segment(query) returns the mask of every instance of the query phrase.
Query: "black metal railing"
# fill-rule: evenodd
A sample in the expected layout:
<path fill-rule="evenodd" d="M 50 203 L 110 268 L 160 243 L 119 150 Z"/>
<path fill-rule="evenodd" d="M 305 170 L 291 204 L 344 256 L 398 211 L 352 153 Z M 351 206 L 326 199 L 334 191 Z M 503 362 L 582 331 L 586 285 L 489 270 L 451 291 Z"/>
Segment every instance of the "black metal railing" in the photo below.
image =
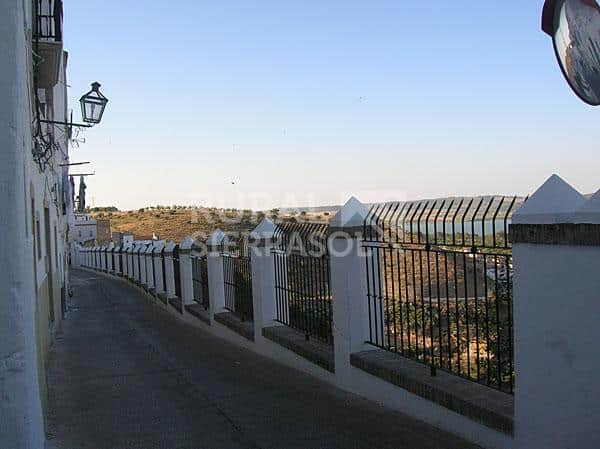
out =
<path fill-rule="evenodd" d="M 203 306 L 205 310 L 209 310 L 210 300 L 209 293 L 208 270 L 207 256 L 205 255 L 201 257 L 192 256 L 192 272 L 193 290 L 194 300 Z"/>
<path fill-rule="evenodd" d="M 175 294 L 176 298 L 182 298 L 181 289 L 180 265 L 179 250 L 179 245 L 176 245 L 173 250 L 172 256 L 173 266 Z"/>
<path fill-rule="evenodd" d="M 248 241 L 246 236 L 241 235 L 236 237 L 229 237 L 228 240 L 227 248 L 222 250 L 224 275 L 225 308 L 239 317 L 242 321 L 249 320 L 253 320 L 253 306 L 251 262 Z"/>
<path fill-rule="evenodd" d="M 512 286 L 513 271 L 512 252 L 508 229 L 512 213 L 524 202 L 524 198 L 488 196 L 388 203 L 373 206 L 365 222 L 363 243 L 367 256 L 367 292 L 370 337 L 369 343 L 429 365 L 433 374 L 439 368 L 512 394 L 514 388 Z"/>
<path fill-rule="evenodd" d="M 328 225 L 309 223 L 285 223 L 278 225 L 275 235 L 276 245 L 274 250 L 276 302 L 276 320 L 296 329 L 305 334 L 306 339 L 314 338 L 330 344 L 333 342 L 332 331 L 332 300 L 330 284 L 330 260 L 327 245 Z"/>
<path fill-rule="evenodd" d="M 35 14 L 33 36 L 35 41 L 46 40 L 59 42 L 62 41 L 62 27 L 63 13 L 62 0 L 34 0 L 34 16 Z"/>

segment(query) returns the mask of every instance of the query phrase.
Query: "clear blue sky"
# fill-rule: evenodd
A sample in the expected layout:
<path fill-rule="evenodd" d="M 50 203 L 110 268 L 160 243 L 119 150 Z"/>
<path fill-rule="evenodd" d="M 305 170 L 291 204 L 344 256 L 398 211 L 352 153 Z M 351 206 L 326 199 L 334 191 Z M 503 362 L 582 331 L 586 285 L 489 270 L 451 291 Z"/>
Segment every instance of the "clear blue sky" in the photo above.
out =
<path fill-rule="evenodd" d="M 97 79 L 110 100 L 102 124 L 86 133 L 86 144 L 72 151 L 72 160 L 91 160 L 98 175 L 88 180 L 88 196 L 94 204 L 133 208 L 158 204 L 194 204 L 260 208 L 278 205 L 341 204 L 351 193 L 364 201 L 428 198 L 455 195 L 530 193 L 555 171 L 586 194 L 600 188 L 600 110 L 585 106 L 571 93 L 556 64 L 549 39 L 539 29 L 542 1 L 449 1 L 347 0 L 179 0 L 142 2 L 130 0 L 65 0 L 65 45 L 70 54 L 68 71 L 71 103 L 79 116 L 78 97 Z"/>

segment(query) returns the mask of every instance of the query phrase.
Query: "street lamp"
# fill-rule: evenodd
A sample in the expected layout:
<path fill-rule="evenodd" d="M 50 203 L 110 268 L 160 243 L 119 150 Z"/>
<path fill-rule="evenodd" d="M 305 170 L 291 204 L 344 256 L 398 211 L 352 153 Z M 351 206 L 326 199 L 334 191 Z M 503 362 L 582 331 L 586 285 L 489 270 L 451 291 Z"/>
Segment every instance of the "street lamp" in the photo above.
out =
<path fill-rule="evenodd" d="M 99 90 L 101 83 L 95 82 L 91 84 L 92 90 L 82 96 L 80 100 L 83 122 L 93 124 L 98 124 L 101 120 L 108 100 Z"/>
<path fill-rule="evenodd" d="M 100 123 L 106 106 L 109 100 L 100 92 L 100 83 L 95 82 L 91 84 L 92 89 L 80 98 L 80 103 L 82 111 L 83 124 L 67 122 L 39 119 L 39 123 L 46 123 L 66 126 L 70 128 L 73 127 L 88 128 Z"/>
<path fill-rule="evenodd" d="M 594 106 L 600 105 L 600 7 L 595 0 L 546 0 L 542 11 L 542 30 L 552 37 L 555 54 L 564 76 L 572 89 L 582 101 Z"/>

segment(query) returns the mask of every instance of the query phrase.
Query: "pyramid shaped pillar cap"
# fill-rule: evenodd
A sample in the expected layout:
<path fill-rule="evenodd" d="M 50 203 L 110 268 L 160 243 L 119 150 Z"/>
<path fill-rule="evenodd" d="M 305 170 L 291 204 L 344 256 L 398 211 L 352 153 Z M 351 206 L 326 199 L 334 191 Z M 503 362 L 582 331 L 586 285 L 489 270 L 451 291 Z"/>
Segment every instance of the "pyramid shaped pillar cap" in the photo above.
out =
<path fill-rule="evenodd" d="M 189 236 L 185 238 L 180 245 L 180 249 L 183 250 L 191 250 L 193 246 L 195 241 L 193 237 Z"/>
<path fill-rule="evenodd" d="M 583 204 L 575 213 L 573 217 L 574 223 L 583 224 L 600 224 L 600 190 L 598 190 L 592 197 L 586 200 Z"/>
<path fill-rule="evenodd" d="M 174 241 L 171 241 L 167 243 L 165 247 L 165 254 L 172 254 L 174 250 L 177 245 Z"/>
<path fill-rule="evenodd" d="M 217 229 L 210 235 L 206 242 L 207 246 L 214 249 L 219 246 L 227 243 L 227 238 L 225 234 L 221 229 Z"/>
<path fill-rule="evenodd" d="M 251 239 L 258 240 L 266 240 L 273 239 L 276 231 L 277 227 L 269 218 L 263 218 L 263 220 L 251 231 L 250 235 Z"/>
<path fill-rule="evenodd" d="M 560 224 L 573 222 L 575 212 L 584 204 L 586 200 L 584 196 L 561 178 L 554 174 L 515 212 L 512 218 L 512 224 Z"/>
<path fill-rule="evenodd" d="M 162 251 L 165 246 L 165 242 L 163 241 L 156 241 L 154 245 L 153 252 L 154 254 L 158 254 Z"/>
<path fill-rule="evenodd" d="M 355 197 L 351 197 L 342 208 L 340 208 L 330 222 L 330 228 L 340 231 L 343 230 L 358 230 L 363 228 L 365 220 L 369 213 L 368 207 L 362 203 Z"/>

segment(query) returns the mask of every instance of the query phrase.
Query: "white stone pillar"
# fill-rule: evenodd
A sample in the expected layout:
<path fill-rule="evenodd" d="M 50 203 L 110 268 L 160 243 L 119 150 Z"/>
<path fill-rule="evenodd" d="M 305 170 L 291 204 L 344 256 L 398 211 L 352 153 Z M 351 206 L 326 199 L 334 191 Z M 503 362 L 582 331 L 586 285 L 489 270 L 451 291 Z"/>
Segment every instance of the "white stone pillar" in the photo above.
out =
<path fill-rule="evenodd" d="M 114 264 L 113 257 L 114 243 L 111 242 L 108 247 L 107 250 L 107 271 L 114 274 Z"/>
<path fill-rule="evenodd" d="M 255 229 L 251 232 L 250 236 L 252 243 L 250 250 L 252 277 L 252 285 L 255 331 L 255 341 L 258 341 L 262 336 L 262 328 L 282 324 L 276 321 L 277 313 L 277 309 L 275 283 L 275 267 L 273 253 L 276 225 L 269 218 L 264 218 Z"/>
<path fill-rule="evenodd" d="M 224 269 L 223 264 L 223 258 L 221 254 L 222 245 L 226 244 L 226 236 L 219 228 L 207 240 L 207 262 L 210 302 L 209 315 L 212 323 L 215 314 L 225 311 Z"/>
<path fill-rule="evenodd" d="M 140 284 L 143 286 L 147 286 L 147 271 L 146 258 L 145 256 L 147 248 L 147 245 L 142 245 L 142 246 L 139 252 L 138 258 L 140 270 Z"/>
<path fill-rule="evenodd" d="M 110 271 L 110 258 L 111 260 L 110 254 L 110 250 L 108 246 L 105 246 L 104 249 L 103 260 L 104 266 L 103 268 L 105 272 L 109 273 Z"/>
<path fill-rule="evenodd" d="M 179 250 L 180 270 L 181 292 L 183 305 L 195 304 L 193 290 L 192 270 L 191 251 L 195 240 L 191 237 L 187 237 L 180 245 Z"/>
<path fill-rule="evenodd" d="M 121 252 L 122 248 L 120 245 L 115 247 L 114 254 L 115 265 L 114 268 L 115 274 L 120 275 L 122 275 L 121 256 Z"/>
<path fill-rule="evenodd" d="M 162 251 L 164 247 L 164 242 L 160 242 L 155 245 L 153 250 L 153 254 L 155 274 L 156 283 L 154 287 L 157 296 L 161 294 L 165 293 L 164 287 L 163 274 L 162 255 Z"/>
<path fill-rule="evenodd" d="M 139 245 L 135 245 L 132 252 L 133 279 L 134 281 L 139 283 L 141 280 L 140 270 L 139 257 L 139 252 L 141 248 Z"/>
<path fill-rule="evenodd" d="M 154 250 L 154 244 L 152 244 L 147 247 L 145 252 L 144 257 L 146 268 L 146 283 L 148 290 L 154 291 L 155 286 L 154 281 L 155 275 L 152 255 Z"/>
<path fill-rule="evenodd" d="M 133 244 L 130 244 L 128 251 L 127 257 L 128 271 L 128 278 L 132 281 L 134 281 L 134 267 L 133 258 L 135 247 Z"/>
<path fill-rule="evenodd" d="M 336 375 L 342 383 L 349 382 L 349 375 L 351 368 L 349 356 L 353 353 L 375 348 L 364 343 L 369 340 L 369 316 L 367 290 L 366 258 L 362 245 L 364 222 L 368 214 L 368 208 L 353 197 L 340 209 L 330 222 L 330 235 L 328 239 L 330 255 L 331 282 L 333 315 L 333 332 Z"/>
<path fill-rule="evenodd" d="M 123 255 L 122 260 L 122 265 L 121 269 L 123 276 L 123 277 L 127 278 L 129 277 L 128 272 L 128 255 L 129 245 L 125 244 L 121 247 L 122 255 Z"/>
<path fill-rule="evenodd" d="M 173 257 L 173 252 L 176 246 L 176 242 L 170 242 L 166 245 L 164 254 L 165 256 L 165 269 L 166 289 L 166 293 L 167 299 L 176 297 L 175 282 L 174 278 Z"/>
<path fill-rule="evenodd" d="M 588 200 L 557 176 L 553 176 L 514 214 L 511 235 L 513 240 L 514 274 L 515 408 L 515 448 L 578 449 L 600 447 L 600 359 L 598 350 L 600 339 L 600 190 L 592 199 Z"/>
<path fill-rule="evenodd" d="M 108 266 L 107 247 L 105 246 L 102 247 L 101 256 L 101 260 L 102 270 L 103 272 L 107 272 L 108 270 Z"/>

